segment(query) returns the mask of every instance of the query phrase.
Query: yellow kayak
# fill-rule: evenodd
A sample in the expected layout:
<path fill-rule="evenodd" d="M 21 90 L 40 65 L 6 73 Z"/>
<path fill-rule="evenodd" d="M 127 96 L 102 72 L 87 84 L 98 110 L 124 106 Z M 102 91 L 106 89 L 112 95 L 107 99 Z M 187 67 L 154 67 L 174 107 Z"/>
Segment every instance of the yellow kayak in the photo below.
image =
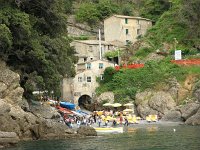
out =
<path fill-rule="evenodd" d="M 115 128 L 111 127 L 107 127 L 103 128 L 102 126 L 102 128 L 98 127 L 97 128 L 93 128 L 95 129 L 97 133 L 123 133 L 123 127 L 117 127 Z"/>

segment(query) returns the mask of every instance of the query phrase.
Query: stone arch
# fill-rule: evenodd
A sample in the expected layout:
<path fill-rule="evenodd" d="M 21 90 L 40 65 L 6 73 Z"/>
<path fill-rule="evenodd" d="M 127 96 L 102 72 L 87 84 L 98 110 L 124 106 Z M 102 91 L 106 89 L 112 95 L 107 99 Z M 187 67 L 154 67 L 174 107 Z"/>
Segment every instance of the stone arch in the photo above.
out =
<path fill-rule="evenodd" d="M 80 96 L 78 100 L 78 106 L 81 108 L 87 108 L 87 106 L 92 104 L 92 97 L 86 94 L 85 94 L 81 96 Z"/>

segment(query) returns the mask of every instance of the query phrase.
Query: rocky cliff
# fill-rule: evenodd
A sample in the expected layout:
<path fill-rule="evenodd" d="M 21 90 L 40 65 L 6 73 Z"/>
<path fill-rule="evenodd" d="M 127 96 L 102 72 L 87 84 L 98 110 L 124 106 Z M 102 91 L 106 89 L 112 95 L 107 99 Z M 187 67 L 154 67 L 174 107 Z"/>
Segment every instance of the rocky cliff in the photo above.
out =
<path fill-rule="evenodd" d="M 189 75 L 191 76 L 188 76 L 183 84 L 178 83 L 176 79 L 169 79 L 166 83 L 166 85 L 158 90 L 147 90 L 143 92 L 137 93 L 135 101 L 136 108 L 137 112 L 140 116 L 144 118 L 149 115 L 152 114 L 157 114 L 162 120 L 167 121 L 182 121 L 189 125 L 200 125 L 200 107 L 199 94 L 200 88 L 199 90 L 200 84 L 199 79 L 194 76 Z"/>
<path fill-rule="evenodd" d="M 157 115 L 164 121 L 185 122 L 185 124 L 192 125 L 200 125 L 200 83 L 199 78 L 194 75 L 189 75 L 183 83 L 179 83 L 175 78 L 169 79 L 167 80 L 165 85 L 156 89 L 149 89 L 142 92 L 138 92 L 136 95 L 134 102 L 135 106 L 134 107 L 134 111 L 137 116 L 140 116 L 145 119 L 148 115 L 156 114 Z M 101 102 L 104 100 L 108 101 L 112 103 L 114 99 L 114 94 L 111 92 L 106 92 L 97 97 L 97 102 Z"/>
<path fill-rule="evenodd" d="M 58 122 L 60 118 L 59 114 L 49 106 L 37 105 L 33 105 L 29 106 L 25 99 L 23 101 L 23 89 L 21 88 L 19 83 L 20 77 L 18 74 L 10 70 L 3 61 L 0 61 L 0 146 L 3 145 L 13 144 L 18 142 L 20 140 L 44 139 L 57 138 L 61 138 L 72 137 L 76 136 L 73 130 L 69 129 L 67 126 L 62 123 Z M 24 106 L 24 102 L 26 102 L 26 106 Z M 23 110 L 23 109 L 22 108 L 27 108 Z M 29 112 L 25 111 L 24 110 L 29 110 L 27 111 Z"/>

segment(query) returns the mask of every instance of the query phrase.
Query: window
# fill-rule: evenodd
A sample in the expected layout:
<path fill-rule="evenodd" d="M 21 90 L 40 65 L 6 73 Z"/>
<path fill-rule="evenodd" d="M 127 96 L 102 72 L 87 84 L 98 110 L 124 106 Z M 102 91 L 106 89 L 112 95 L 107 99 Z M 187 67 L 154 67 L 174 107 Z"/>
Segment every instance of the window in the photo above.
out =
<path fill-rule="evenodd" d="M 128 24 L 128 18 L 125 18 L 125 24 Z"/>
<path fill-rule="evenodd" d="M 126 40 L 126 45 L 128 45 L 129 44 L 129 40 Z"/>
<path fill-rule="evenodd" d="M 103 69 L 103 63 L 99 63 L 99 69 Z"/>
<path fill-rule="evenodd" d="M 82 82 L 82 77 L 78 77 L 78 82 Z"/>
<path fill-rule="evenodd" d="M 126 29 L 126 36 L 128 33 L 128 29 Z"/>
<path fill-rule="evenodd" d="M 87 64 L 86 65 L 87 69 L 91 69 L 91 64 L 89 63 Z"/>
<path fill-rule="evenodd" d="M 93 51 L 93 47 L 91 46 L 89 46 L 89 51 L 92 52 Z"/>
<path fill-rule="evenodd" d="M 87 58 L 84 58 L 84 62 L 88 61 L 87 60 Z"/>
<path fill-rule="evenodd" d="M 140 35 L 140 29 L 137 29 L 137 35 Z"/>
<path fill-rule="evenodd" d="M 104 78 L 102 73 L 100 76 L 100 80 L 103 80 Z"/>
<path fill-rule="evenodd" d="M 91 77 L 87 77 L 87 82 L 91 82 Z"/>

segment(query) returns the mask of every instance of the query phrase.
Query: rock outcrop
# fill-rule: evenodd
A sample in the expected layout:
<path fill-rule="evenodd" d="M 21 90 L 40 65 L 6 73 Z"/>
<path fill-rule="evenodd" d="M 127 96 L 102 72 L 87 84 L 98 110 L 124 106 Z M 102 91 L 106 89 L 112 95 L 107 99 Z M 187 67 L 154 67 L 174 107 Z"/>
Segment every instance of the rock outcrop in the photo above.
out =
<path fill-rule="evenodd" d="M 195 115 L 200 107 L 200 104 L 196 103 L 189 103 L 185 105 L 180 108 L 180 111 L 182 115 L 182 117 L 184 120 L 185 121 L 192 116 Z"/>
<path fill-rule="evenodd" d="M 138 93 L 136 96 L 136 98 L 135 103 L 137 107 L 137 111 L 140 115 L 140 116 L 144 118 L 149 115 L 152 114 L 156 114 L 162 117 L 164 114 L 168 113 L 169 110 L 173 109 L 176 105 L 173 99 L 170 94 L 162 91 L 157 92 L 153 91 L 144 91 L 146 92 Z"/>
<path fill-rule="evenodd" d="M 166 81 L 166 85 L 163 86 L 160 90 L 161 91 L 151 90 L 147 90 L 143 92 L 137 93 L 136 96 L 135 102 L 138 114 L 142 117 L 144 118 L 149 115 L 152 114 L 156 114 L 165 121 L 183 121 L 187 124 L 194 125 L 199 125 L 200 119 L 199 114 L 200 116 L 200 82 L 197 75 L 189 75 L 183 83 L 184 84 L 180 84 L 176 78 L 171 78 Z M 177 105 L 175 104 L 185 104 L 183 105 L 175 106 Z"/>
<path fill-rule="evenodd" d="M 114 93 L 112 92 L 106 92 L 102 93 L 99 97 L 98 95 L 97 102 L 103 102 L 104 101 L 112 103 L 114 102 Z"/>
<path fill-rule="evenodd" d="M 81 126 L 77 131 L 78 134 L 86 136 L 97 136 L 97 133 L 94 128 L 87 126 Z"/>
<path fill-rule="evenodd" d="M 183 121 L 180 111 L 172 110 L 168 112 L 162 117 L 162 121 L 169 121 L 178 122 L 182 122 Z"/>
<path fill-rule="evenodd" d="M 33 105 L 30 107 L 28 103 L 22 98 L 23 90 L 20 86 L 19 82 L 20 78 L 18 74 L 10 70 L 3 61 L 0 61 L 0 141 L 4 141 L 3 145 L 12 144 L 12 141 L 17 144 L 18 139 L 22 140 L 39 139 L 46 139 L 70 137 L 76 135 L 74 130 L 68 128 L 65 124 L 60 122 L 60 114 L 58 113 L 49 106 L 45 105 Z"/>
<path fill-rule="evenodd" d="M 198 109 L 197 113 L 186 120 L 185 124 L 192 125 L 200 125 L 200 109 Z"/>
<path fill-rule="evenodd" d="M 4 148 L 2 147 L 13 145 L 18 143 L 19 142 L 19 138 L 15 132 L 4 132 L 0 131 L 0 148 Z"/>

